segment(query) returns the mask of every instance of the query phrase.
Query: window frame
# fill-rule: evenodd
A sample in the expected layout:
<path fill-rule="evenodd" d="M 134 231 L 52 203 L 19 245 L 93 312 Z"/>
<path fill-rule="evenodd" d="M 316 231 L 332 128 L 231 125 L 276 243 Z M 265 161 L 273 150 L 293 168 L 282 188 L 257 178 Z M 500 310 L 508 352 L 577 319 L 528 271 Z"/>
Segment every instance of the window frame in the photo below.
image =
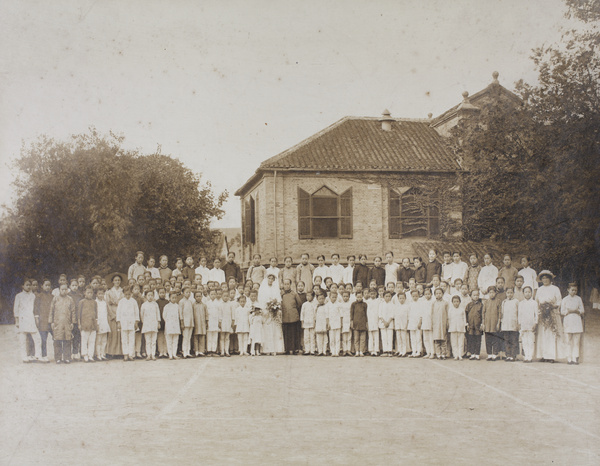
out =
<path fill-rule="evenodd" d="M 298 187 L 298 235 L 299 239 L 351 239 L 353 231 L 352 198 L 352 187 L 348 188 L 342 194 L 338 194 L 327 186 L 324 185 L 312 193 Z M 336 236 L 315 236 L 315 229 L 314 220 L 335 219 L 337 222 L 337 227 Z M 315 215 L 314 208 L 314 199 L 336 199 L 336 215 Z M 326 195 L 323 191 L 331 193 Z"/>
<path fill-rule="evenodd" d="M 437 191 L 432 195 L 424 195 L 427 197 L 426 206 L 427 212 L 419 216 L 403 216 L 403 198 L 410 195 L 411 191 L 420 190 L 417 186 L 402 188 L 389 188 L 388 197 L 388 226 L 390 239 L 416 238 L 420 237 L 429 238 L 436 238 L 440 236 L 441 213 L 441 207 L 435 206 L 431 199 L 439 200 L 441 195 Z M 403 233 L 405 220 L 415 220 L 417 219 L 425 220 L 426 224 L 426 234 L 423 236 L 411 236 Z M 432 220 L 437 222 L 438 226 L 438 233 L 432 233 Z M 437 207 L 437 214 L 432 214 L 431 210 Z M 392 202 L 397 203 L 397 207 L 392 207 Z M 397 215 L 392 214 L 395 209 Z"/>

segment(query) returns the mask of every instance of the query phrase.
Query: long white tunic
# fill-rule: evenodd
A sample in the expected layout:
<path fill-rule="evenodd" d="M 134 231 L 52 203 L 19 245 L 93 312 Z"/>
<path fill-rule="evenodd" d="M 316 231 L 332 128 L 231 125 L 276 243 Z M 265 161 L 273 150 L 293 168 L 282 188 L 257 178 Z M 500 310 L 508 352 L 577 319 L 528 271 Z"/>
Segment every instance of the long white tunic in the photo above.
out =
<path fill-rule="evenodd" d="M 19 324 L 18 333 L 35 333 L 38 331 L 35 320 L 34 313 L 34 308 L 35 294 L 32 292 L 27 292 L 23 291 L 16 295 L 14 303 L 14 316 L 19 319 Z"/>
<path fill-rule="evenodd" d="M 561 307 L 561 314 L 564 316 L 563 325 L 565 333 L 583 333 L 583 325 L 581 317 L 584 312 L 583 302 L 579 296 L 573 296 L 568 295 L 562 300 Z M 568 313 L 574 311 L 576 313 Z"/>
<path fill-rule="evenodd" d="M 108 315 L 107 302 L 104 300 L 100 300 L 96 299 L 98 315 L 98 328 L 97 333 L 100 334 L 106 333 L 110 333 L 110 327 L 108 321 Z"/>
<path fill-rule="evenodd" d="M 534 290 L 538 289 L 537 274 L 531 267 L 527 267 L 519 270 L 519 275 L 523 276 L 524 280 L 524 284 L 523 287 L 530 286 Z"/>
<path fill-rule="evenodd" d="M 498 271 L 497 267 L 492 264 L 487 266 L 483 266 L 478 277 L 478 286 L 480 290 L 480 295 L 487 297 L 487 289 L 491 286 L 495 286 L 496 280 L 498 277 Z"/>
<path fill-rule="evenodd" d="M 538 307 L 537 302 L 532 299 L 525 299 L 520 301 L 518 305 L 518 323 L 521 331 L 532 331 L 537 324 L 538 320 Z"/>
<path fill-rule="evenodd" d="M 398 271 L 399 267 L 400 267 L 398 263 L 392 262 L 392 264 L 386 263 L 385 266 L 385 283 L 386 285 L 391 282 L 395 284 L 397 283 L 398 279 Z"/>

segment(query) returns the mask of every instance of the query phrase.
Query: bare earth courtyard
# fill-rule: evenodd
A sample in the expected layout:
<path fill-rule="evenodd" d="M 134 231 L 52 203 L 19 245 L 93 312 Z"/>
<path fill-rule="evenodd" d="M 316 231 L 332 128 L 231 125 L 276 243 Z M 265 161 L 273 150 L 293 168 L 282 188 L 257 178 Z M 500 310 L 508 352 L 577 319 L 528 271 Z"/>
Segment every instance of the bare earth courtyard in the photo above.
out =
<path fill-rule="evenodd" d="M 0 464 L 190 464 L 194 463 L 297 464 L 470 464 L 477 463 L 600 464 L 600 316 L 588 316 L 584 348 L 585 362 L 578 366 L 558 364 L 380 358 L 320 358 L 299 356 L 208 358 L 173 361 L 169 360 L 60 365 L 21 363 L 13 325 L 0 327 L 1 371 Z"/>

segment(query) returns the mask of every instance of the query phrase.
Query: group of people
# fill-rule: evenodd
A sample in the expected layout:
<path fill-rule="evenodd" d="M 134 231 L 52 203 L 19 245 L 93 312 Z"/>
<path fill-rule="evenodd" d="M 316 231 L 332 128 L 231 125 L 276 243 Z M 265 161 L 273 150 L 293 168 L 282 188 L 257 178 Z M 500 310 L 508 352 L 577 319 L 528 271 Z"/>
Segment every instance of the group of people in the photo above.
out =
<path fill-rule="evenodd" d="M 550 362 L 557 360 L 557 347 L 565 347 L 568 364 L 578 364 L 584 307 L 575 283 L 570 284 L 565 298 L 552 282 L 554 275 L 547 269 L 538 274 L 531 268 L 529 256 L 520 257 L 520 270 L 513 265 L 511 255 L 505 254 L 499 270 L 493 263 L 492 254 L 484 254 L 482 265 L 474 252 L 465 263 L 459 252 L 443 252 L 441 263 L 436 250 L 429 251 L 427 260 L 417 257 L 396 262 L 391 251 L 367 264 L 367 255 L 347 256 L 347 266 L 340 264 L 339 254 L 332 254 L 328 266 L 323 255 L 317 256 L 317 266 L 311 264 L 309 254 L 302 254 L 299 265 L 293 266 L 293 257 L 285 257 L 282 269 L 274 257 L 265 268 L 258 253 L 244 275 L 231 252 L 223 265 L 217 257 L 209 270 L 206 257 L 200 257 L 197 267 L 192 256 L 177 258 L 171 270 L 167 256 L 161 256 L 157 268 L 154 256 L 147 259 L 140 250 L 127 274 L 115 273 L 105 276 L 68 278 L 61 274 L 54 290 L 50 279 L 25 279 L 22 292 L 15 297 L 14 314 L 24 362 L 47 361 L 47 336 L 53 334 L 55 363 L 69 363 L 73 360 L 96 361 L 119 358 L 126 360 L 167 358 L 174 359 L 214 355 L 302 354 L 320 356 L 385 356 L 468 359 L 479 360 L 483 335 L 487 360 L 515 361 L 520 354 L 527 363 L 535 358 Z"/>

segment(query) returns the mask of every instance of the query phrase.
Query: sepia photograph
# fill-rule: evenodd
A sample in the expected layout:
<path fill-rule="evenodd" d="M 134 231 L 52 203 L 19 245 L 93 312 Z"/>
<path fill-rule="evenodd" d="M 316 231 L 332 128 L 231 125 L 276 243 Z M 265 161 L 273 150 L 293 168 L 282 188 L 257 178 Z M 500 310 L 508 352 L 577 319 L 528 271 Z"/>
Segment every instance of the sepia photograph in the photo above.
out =
<path fill-rule="evenodd" d="M 600 464 L 600 0 L 280 0 L 54 0 L 4 0 L 0 10 L 0 465 L 185 465 L 189 464 L 330 465 Z"/>

